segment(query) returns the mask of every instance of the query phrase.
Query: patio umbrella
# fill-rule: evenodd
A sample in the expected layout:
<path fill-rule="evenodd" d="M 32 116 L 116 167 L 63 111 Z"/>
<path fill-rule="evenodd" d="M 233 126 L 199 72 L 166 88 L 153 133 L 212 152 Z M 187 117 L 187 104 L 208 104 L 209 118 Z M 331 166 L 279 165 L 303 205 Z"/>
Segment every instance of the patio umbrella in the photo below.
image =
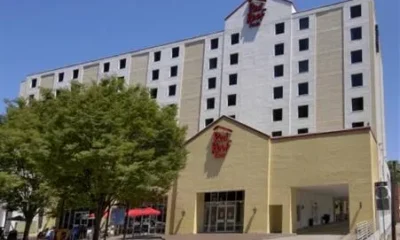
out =
<path fill-rule="evenodd" d="M 162 213 L 158 210 L 154 209 L 150 207 L 143 209 L 143 216 L 157 216 L 161 214 Z"/>
<path fill-rule="evenodd" d="M 134 208 L 136 209 L 130 209 L 128 212 L 128 216 L 130 217 L 134 217 L 143 216 L 143 209 L 139 208 Z"/>
<path fill-rule="evenodd" d="M 19 215 L 18 216 L 14 216 L 14 217 L 7 218 L 7 220 L 12 221 L 25 221 L 25 218 L 23 216 Z"/>

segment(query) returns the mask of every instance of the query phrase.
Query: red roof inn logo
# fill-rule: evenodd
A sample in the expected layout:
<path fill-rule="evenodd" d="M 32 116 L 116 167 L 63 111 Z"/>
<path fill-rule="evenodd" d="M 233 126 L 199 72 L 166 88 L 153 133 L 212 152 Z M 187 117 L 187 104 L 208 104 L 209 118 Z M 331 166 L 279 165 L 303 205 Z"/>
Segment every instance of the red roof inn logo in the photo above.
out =
<path fill-rule="evenodd" d="M 214 128 L 214 132 L 212 138 L 212 144 L 211 148 L 213 156 L 216 158 L 224 158 L 226 155 L 231 145 L 231 141 L 230 139 L 232 132 L 232 130 L 221 126 L 217 126 Z"/>
<path fill-rule="evenodd" d="M 264 8 L 267 0 L 248 0 L 249 6 L 249 8 L 247 18 L 247 23 L 249 26 L 251 28 L 260 26 L 261 22 L 264 17 L 266 9 Z"/>

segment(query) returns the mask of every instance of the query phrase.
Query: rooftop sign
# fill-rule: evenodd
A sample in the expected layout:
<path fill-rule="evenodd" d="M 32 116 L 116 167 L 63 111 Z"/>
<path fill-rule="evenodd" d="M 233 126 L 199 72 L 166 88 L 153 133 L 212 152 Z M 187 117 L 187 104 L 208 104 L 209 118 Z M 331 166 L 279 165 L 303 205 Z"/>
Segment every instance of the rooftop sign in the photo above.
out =
<path fill-rule="evenodd" d="M 249 5 L 248 10 L 247 19 L 247 23 L 249 26 L 251 28 L 260 26 L 263 19 L 264 18 L 266 9 L 265 10 L 265 5 L 267 1 L 268 0 L 248 0 Z"/>
<path fill-rule="evenodd" d="M 226 155 L 231 145 L 231 141 L 230 139 L 232 132 L 232 130 L 221 126 L 216 126 L 214 129 L 214 134 L 213 132 L 212 139 L 211 150 L 214 157 L 215 158 L 224 158 Z"/>

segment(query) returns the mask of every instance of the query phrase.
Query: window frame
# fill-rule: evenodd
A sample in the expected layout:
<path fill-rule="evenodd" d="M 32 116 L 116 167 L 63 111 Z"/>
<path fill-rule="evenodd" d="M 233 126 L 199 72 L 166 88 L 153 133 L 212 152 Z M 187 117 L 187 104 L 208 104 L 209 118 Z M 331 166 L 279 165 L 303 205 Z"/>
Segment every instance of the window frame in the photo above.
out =
<path fill-rule="evenodd" d="M 215 58 L 210 58 L 209 61 L 209 70 L 213 70 L 218 68 L 218 57 L 213 57 Z M 212 63 L 215 59 L 215 67 L 212 67 Z"/>
<path fill-rule="evenodd" d="M 304 39 L 299 39 L 298 44 L 299 44 L 298 47 L 299 52 L 308 51 L 309 49 L 309 38 L 302 38 Z"/>
<path fill-rule="evenodd" d="M 273 122 L 279 122 L 283 121 L 283 109 L 281 108 L 275 108 L 277 109 L 273 109 L 272 112 L 272 118 Z M 275 114 L 276 113 L 278 114 L 279 112 L 280 117 L 277 116 L 277 118 L 274 117 L 276 117 Z"/>
<path fill-rule="evenodd" d="M 219 48 L 219 38 L 214 38 L 210 40 L 210 50 L 215 50 Z M 214 44 L 217 46 L 212 45 Z"/>
<path fill-rule="evenodd" d="M 237 106 L 237 94 L 228 94 L 227 97 L 227 106 L 230 107 Z M 230 100 L 232 100 L 234 99 L 234 103 L 230 103 Z M 232 96 L 232 99 L 231 98 Z"/>
<path fill-rule="evenodd" d="M 360 4 L 356 5 L 354 5 L 350 7 L 350 19 L 354 19 L 357 18 L 362 17 L 362 5 Z M 359 7 L 359 16 L 358 14 L 358 10 L 357 12 L 353 12 L 354 9 L 357 9 L 357 11 Z"/>
<path fill-rule="evenodd" d="M 298 83 L 298 96 L 305 96 L 309 95 L 309 82 L 300 82 L 302 83 Z M 303 90 L 306 89 L 306 93 L 300 93 L 302 92 L 301 89 L 302 91 L 302 86 L 305 86 Z"/>
<path fill-rule="evenodd" d="M 171 51 L 171 57 L 174 58 L 178 58 L 180 55 L 180 48 L 179 46 L 177 47 L 173 47 Z"/>
<path fill-rule="evenodd" d="M 277 86 L 273 88 L 273 98 L 274 100 L 279 99 L 283 99 L 283 86 Z"/>
<path fill-rule="evenodd" d="M 364 103 L 364 98 L 362 97 L 356 97 L 351 99 L 352 109 L 351 107 L 353 113 L 354 112 L 360 112 L 364 111 L 365 108 Z M 357 104 L 357 100 L 358 101 L 360 100 L 362 101 Z M 356 106 L 360 103 L 361 103 L 359 107 Z"/>
<path fill-rule="evenodd" d="M 240 43 L 240 33 L 235 33 L 231 34 L 231 45 L 236 45 Z M 237 36 L 237 40 L 236 38 Z"/>
<path fill-rule="evenodd" d="M 358 49 L 358 50 L 351 51 L 351 64 L 359 64 L 363 63 L 363 51 L 362 49 Z M 359 54 L 361 55 L 358 55 Z M 360 58 L 357 58 L 358 57 Z"/>
<path fill-rule="evenodd" d="M 285 33 L 285 22 L 279 22 L 281 23 L 276 23 L 275 26 L 275 35 L 280 35 Z M 283 26 L 282 28 L 282 32 L 278 31 L 279 30 L 279 26 Z"/>
<path fill-rule="evenodd" d="M 360 87 L 364 86 L 363 75 L 365 74 L 361 73 L 354 73 L 356 74 L 351 74 L 351 87 L 353 88 Z M 354 84 L 357 83 L 359 84 Z"/>
<path fill-rule="evenodd" d="M 298 62 L 298 73 L 301 74 L 308 73 L 309 71 L 309 60 L 307 59 L 299 61 Z M 300 65 L 304 63 L 307 63 L 307 69 L 305 70 L 301 70 L 304 68 L 300 67 L 302 66 Z"/>
<path fill-rule="evenodd" d="M 65 73 L 63 72 L 59 72 L 58 75 L 58 81 L 59 83 L 64 81 L 65 77 Z"/>
<path fill-rule="evenodd" d="M 236 73 L 232 73 L 228 75 L 229 79 L 229 86 L 232 86 L 237 85 L 238 81 L 238 74 Z"/>
<path fill-rule="evenodd" d="M 211 98 L 207 98 L 206 101 L 206 108 L 207 110 L 211 110 L 215 109 L 215 97 L 209 97 Z"/>
<path fill-rule="evenodd" d="M 178 75 L 178 68 L 179 70 L 178 65 L 173 65 L 175 66 L 171 66 L 170 69 L 170 77 L 177 77 Z"/>
<path fill-rule="evenodd" d="M 277 43 L 276 45 L 275 43 L 274 50 L 274 56 L 281 56 L 285 54 L 285 47 L 284 43 Z M 278 48 L 281 46 L 282 46 L 282 48 Z M 282 49 L 281 50 L 281 51 L 278 50 Z"/>
<path fill-rule="evenodd" d="M 360 27 L 355 27 L 350 29 L 350 35 L 351 41 L 357 41 L 362 40 L 362 34 L 363 36 L 362 30 L 362 26 L 358 26 Z"/>
<path fill-rule="evenodd" d="M 176 96 L 177 90 L 177 85 L 175 84 L 171 85 L 169 85 L 168 88 L 168 95 L 169 97 L 173 97 Z M 173 94 L 170 93 L 172 92 Z"/>
<path fill-rule="evenodd" d="M 305 30 L 310 28 L 310 20 L 308 16 L 306 17 L 299 18 L 299 30 Z"/>
<path fill-rule="evenodd" d="M 216 77 L 209 77 L 207 80 L 207 88 L 208 90 L 215 89 L 216 89 Z M 210 86 L 211 85 L 210 83 L 211 79 L 213 81 L 213 87 L 211 89 Z"/>
<path fill-rule="evenodd" d="M 153 69 L 152 72 L 152 81 L 154 81 L 159 80 L 160 76 L 160 70 L 158 69 Z"/>
<path fill-rule="evenodd" d="M 161 51 L 157 51 L 152 54 L 154 54 L 153 57 L 153 61 L 156 62 L 160 62 L 161 61 L 162 53 Z"/>
<path fill-rule="evenodd" d="M 126 69 L 126 67 L 127 59 L 125 58 L 121 58 L 123 59 L 119 59 L 119 69 Z M 122 63 L 123 63 L 125 64 L 121 64 Z M 123 65 L 123 67 L 121 66 Z"/>
<path fill-rule="evenodd" d="M 299 105 L 298 108 L 298 119 L 305 119 L 309 118 L 309 105 Z"/>
<path fill-rule="evenodd" d="M 239 63 L 239 53 L 233 53 L 231 54 L 230 55 L 230 64 L 231 66 L 238 65 Z"/>

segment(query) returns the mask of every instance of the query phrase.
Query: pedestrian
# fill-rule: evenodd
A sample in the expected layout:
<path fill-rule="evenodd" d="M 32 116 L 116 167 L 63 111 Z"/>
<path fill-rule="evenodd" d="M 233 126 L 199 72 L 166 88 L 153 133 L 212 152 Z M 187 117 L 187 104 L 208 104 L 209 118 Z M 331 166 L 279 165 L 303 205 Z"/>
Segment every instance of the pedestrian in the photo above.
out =
<path fill-rule="evenodd" d="M 53 225 L 53 227 L 49 229 L 46 233 L 45 238 L 47 240 L 55 240 L 55 228 Z"/>

